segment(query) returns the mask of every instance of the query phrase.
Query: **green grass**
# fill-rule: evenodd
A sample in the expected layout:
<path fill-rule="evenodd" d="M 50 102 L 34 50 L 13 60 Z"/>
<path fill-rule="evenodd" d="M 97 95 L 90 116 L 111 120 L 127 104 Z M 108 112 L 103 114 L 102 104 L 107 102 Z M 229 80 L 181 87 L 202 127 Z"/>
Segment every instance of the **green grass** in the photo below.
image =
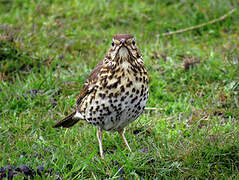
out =
<path fill-rule="evenodd" d="M 46 169 L 52 168 L 54 172 L 59 172 L 59 176 L 65 179 L 117 179 L 121 178 L 128 179 L 170 179 L 183 178 L 202 179 L 235 179 L 239 178 L 239 48 L 239 0 L 211 0 L 195 1 L 191 0 L 131 1 L 65 1 L 61 0 L 55 1 L 5 1 L 0 1 L 0 71 L 1 75 L 0 88 L 0 167 L 11 165 L 18 166 L 25 164 L 36 170 L 41 164 Z M 141 117 L 127 128 L 126 136 L 134 153 L 128 153 L 117 133 L 104 133 L 103 142 L 103 148 L 105 152 L 105 160 L 100 159 L 95 128 L 82 121 L 70 129 L 53 129 L 52 125 L 71 111 L 75 104 L 75 100 L 90 72 L 94 67 L 104 56 L 110 46 L 112 37 L 115 33 L 132 33 L 136 38 L 136 42 L 141 50 L 150 78 L 150 96 L 146 106 L 160 108 L 156 111 L 146 110 Z M 229 11 L 234 7 L 238 9 L 224 20 L 198 29 L 167 37 L 158 37 L 159 34 L 192 26 L 217 18 Z M 200 63 L 191 65 L 189 69 L 184 68 L 186 61 L 193 61 L 200 58 Z M 35 179 L 41 179 L 39 175 Z M 49 174 L 46 178 L 51 179 Z"/>

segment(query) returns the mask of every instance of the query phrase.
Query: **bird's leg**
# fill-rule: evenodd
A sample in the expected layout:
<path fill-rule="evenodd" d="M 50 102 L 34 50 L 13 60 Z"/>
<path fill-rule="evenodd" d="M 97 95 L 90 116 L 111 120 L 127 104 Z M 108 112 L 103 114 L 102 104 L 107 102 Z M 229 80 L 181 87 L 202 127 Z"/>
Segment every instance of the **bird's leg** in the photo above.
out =
<path fill-rule="evenodd" d="M 97 130 L 97 136 L 99 145 L 100 153 L 101 158 L 104 159 L 104 155 L 103 151 L 102 142 L 103 131 L 102 128 L 98 127 Z"/>
<path fill-rule="evenodd" d="M 126 139 L 124 135 L 125 130 L 123 129 L 121 130 L 118 131 L 118 132 L 121 136 L 124 141 L 124 142 L 129 150 L 131 152 L 132 152 L 130 146 L 128 144 Z"/>

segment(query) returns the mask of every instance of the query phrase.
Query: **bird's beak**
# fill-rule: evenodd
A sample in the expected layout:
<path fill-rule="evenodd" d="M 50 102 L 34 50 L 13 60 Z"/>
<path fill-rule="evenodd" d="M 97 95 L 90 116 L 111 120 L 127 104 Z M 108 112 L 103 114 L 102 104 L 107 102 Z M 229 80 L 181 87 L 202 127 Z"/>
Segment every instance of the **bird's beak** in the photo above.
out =
<path fill-rule="evenodd" d="M 125 39 L 121 39 L 120 41 L 123 46 L 125 46 L 126 39 L 125 41 Z"/>

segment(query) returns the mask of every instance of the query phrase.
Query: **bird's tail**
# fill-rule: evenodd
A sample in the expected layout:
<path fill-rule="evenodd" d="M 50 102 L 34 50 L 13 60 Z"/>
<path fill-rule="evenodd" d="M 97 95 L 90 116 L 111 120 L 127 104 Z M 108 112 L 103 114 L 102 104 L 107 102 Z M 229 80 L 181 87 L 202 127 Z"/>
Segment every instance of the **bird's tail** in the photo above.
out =
<path fill-rule="evenodd" d="M 71 127 L 79 121 L 79 119 L 77 119 L 73 118 L 76 113 L 76 111 L 73 112 L 67 116 L 63 119 L 53 126 L 53 128 L 62 127 L 67 128 Z"/>

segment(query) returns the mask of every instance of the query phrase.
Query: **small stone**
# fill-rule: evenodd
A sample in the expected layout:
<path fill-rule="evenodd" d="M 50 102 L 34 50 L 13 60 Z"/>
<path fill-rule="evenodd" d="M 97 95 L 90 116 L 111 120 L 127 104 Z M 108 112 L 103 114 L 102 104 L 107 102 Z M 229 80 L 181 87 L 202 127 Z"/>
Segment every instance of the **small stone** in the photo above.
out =
<path fill-rule="evenodd" d="M 26 165 L 22 165 L 20 168 L 21 171 L 24 175 L 29 176 L 34 176 L 36 174 L 35 171 Z"/>
<path fill-rule="evenodd" d="M 15 170 L 16 168 L 16 166 L 10 165 L 6 168 L 8 168 L 8 170 Z"/>
<path fill-rule="evenodd" d="M 133 135 L 134 133 L 135 135 L 141 133 L 143 131 L 139 129 L 137 129 L 133 131 Z"/>
<path fill-rule="evenodd" d="M 48 172 L 51 176 L 53 172 L 53 171 L 52 167 L 51 169 L 50 167 L 47 171 L 47 174 Z"/>
<path fill-rule="evenodd" d="M 119 168 L 120 169 L 118 173 L 121 175 L 125 174 L 125 172 L 124 172 L 124 168 L 122 168 L 119 166 Z M 120 168 L 121 168 L 121 169 Z"/>
<path fill-rule="evenodd" d="M 141 152 L 146 153 L 148 153 L 149 150 L 147 148 L 143 148 L 142 147 Z"/>
<path fill-rule="evenodd" d="M 27 154 L 27 153 L 23 151 L 24 152 L 21 152 L 22 157 L 23 156 L 26 156 Z"/>
<path fill-rule="evenodd" d="M 67 164 L 66 167 L 69 171 L 70 170 L 73 168 L 72 164 Z"/>
<path fill-rule="evenodd" d="M 11 180 L 15 177 L 19 175 L 15 172 L 11 170 L 9 170 L 8 173 L 8 180 Z"/>
<path fill-rule="evenodd" d="M 119 165 L 119 162 L 117 161 L 115 161 L 111 164 L 115 165 Z"/>
<path fill-rule="evenodd" d="M 1 167 L 0 170 L 0 179 L 2 179 L 6 177 L 6 169 L 8 168 L 4 167 Z"/>
<path fill-rule="evenodd" d="M 42 176 L 43 171 L 44 173 L 44 167 L 42 166 L 38 166 L 37 169 L 37 173 L 41 178 Z"/>
<path fill-rule="evenodd" d="M 63 59 L 64 57 L 62 54 L 58 56 L 59 59 Z"/>
<path fill-rule="evenodd" d="M 6 167 L 1 167 L 0 169 L 0 173 L 4 173 L 6 171 Z"/>

